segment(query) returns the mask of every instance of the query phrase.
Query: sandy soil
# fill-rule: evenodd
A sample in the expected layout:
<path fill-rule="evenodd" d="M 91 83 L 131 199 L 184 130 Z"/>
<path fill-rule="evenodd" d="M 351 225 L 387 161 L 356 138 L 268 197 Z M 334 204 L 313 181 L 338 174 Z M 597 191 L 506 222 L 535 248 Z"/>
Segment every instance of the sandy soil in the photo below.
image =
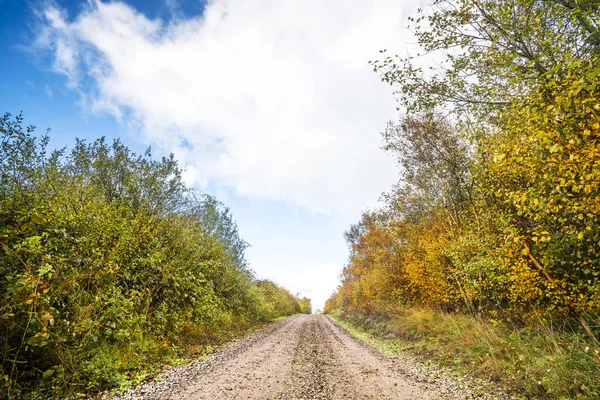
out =
<path fill-rule="evenodd" d="M 444 399 L 469 398 L 469 395 L 443 381 L 423 379 L 416 375 L 406 365 L 385 357 L 355 339 L 324 315 L 297 315 L 256 332 L 202 361 L 167 371 L 162 381 L 148 383 L 131 392 L 119 395 L 113 399 L 186 399 L 193 400 L 224 399 L 345 399 Z"/>

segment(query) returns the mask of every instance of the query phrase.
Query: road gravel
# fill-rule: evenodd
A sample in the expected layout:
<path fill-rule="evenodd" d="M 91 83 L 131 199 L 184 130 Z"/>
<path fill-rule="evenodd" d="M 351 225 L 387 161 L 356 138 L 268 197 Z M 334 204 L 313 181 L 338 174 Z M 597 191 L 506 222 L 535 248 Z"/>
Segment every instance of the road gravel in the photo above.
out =
<path fill-rule="evenodd" d="M 475 397 L 467 388 L 442 377 L 436 380 L 406 359 L 386 357 L 353 337 L 325 315 L 297 315 L 257 331 L 202 360 L 167 370 L 159 380 L 142 385 L 132 391 L 115 396 L 114 400 L 148 400 L 162 399 L 193 400 L 268 399 L 272 400 L 295 399 L 341 400 L 364 399 L 462 399 Z"/>

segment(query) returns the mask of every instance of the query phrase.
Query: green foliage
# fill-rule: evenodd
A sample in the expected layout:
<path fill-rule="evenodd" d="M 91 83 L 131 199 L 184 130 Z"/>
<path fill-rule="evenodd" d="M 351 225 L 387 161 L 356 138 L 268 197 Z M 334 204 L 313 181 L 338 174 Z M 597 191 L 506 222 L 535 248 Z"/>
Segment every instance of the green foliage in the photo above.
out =
<path fill-rule="evenodd" d="M 269 307 L 244 258 L 245 243 L 240 237 L 229 210 L 214 199 L 187 189 L 181 179 L 181 171 L 172 156 L 153 161 L 149 149 L 143 156 L 132 153 L 118 140 L 108 145 L 103 138 L 91 143 L 78 140 L 71 152 L 64 149 L 47 154 L 48 137 L 35 138 L 32 127 L 23 129 L 21 115 L 12 120 L 8 114 L 0 119 L 2 142 L 0 154 L 0 337 L 2 393 L 13 396 L 65 397 L 74 392 L 92 392 L 111 387 L 126 387 L 135 376 L 166 361 L 227 338 L 229 334 L 259 322 L 300 311 L 299 301 L 293 297 L 293 307 Z"/>
<path fill-rule="evenodd" d="M 306 314 L 311 314 L 312 312 L 311 299 L 307 298 L 308 297 L 304 297 L 300 299 L 299 298 L 300 308 L 300 312 Z"/>
<path fill-rule="evenodd" d="M 310 311 L 310 299 L 306 299 L 300 300 L 288 291 L 280 286 L 268 280 L 262 280 L 257 283 L 261 308 L 261 317 L 266 321 L 274 319 L 281 316 L 288 316 L 299 313 L 306 313 L 306 301 L 308 301 L 308 306 Z"/>
<path fill-rule="evenodd" d="M 521 98 L 535 92 L 546 84 L 548 75 L 558 68 L 574 59 L 592 59 L 600 53 L 599 11 L 595 0 L 500 0 L 433 0 L 430 12 L 419 8 L 419 15 L 409 18 L 422 52 L 407 58 L 389 55 L 383 50 L 384 59 L 372 63 L 375 70 L 381 72 L 382 80 L 399 87 L 397 93 L 402 106 L 412 113 L 444 108 L 457 112 L 470 111 L 484 119 L 493 111 L 511 102 L 515 98 Z M 438 67 L 431 66 L 426 70 L 415 62 L 421 54 L 435 54 Z"/>

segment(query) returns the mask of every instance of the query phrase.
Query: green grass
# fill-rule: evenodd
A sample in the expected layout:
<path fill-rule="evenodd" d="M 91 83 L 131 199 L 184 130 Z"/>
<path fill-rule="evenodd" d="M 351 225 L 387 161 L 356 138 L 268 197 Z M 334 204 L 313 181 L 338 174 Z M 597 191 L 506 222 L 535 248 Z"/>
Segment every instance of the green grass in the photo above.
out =
<path fill-rule="evenodd" d="M 524 398 L 535 399 L 600 399 L 600 346 L 598 342 L 583 333 L 559 332 L 542 323 L 514 330 L 495 322 L 488 322 L 468 316 L 437 313 L 426 310 L 410 310 L 391 318 L 332 313 L 332 317 L 355 336 L 367 341 L 386 354 L 405 352 L 421 360 L 426 360 L 460 373 L 491 381 L 499 387 Z"/>
<path fill-rule="evenodd" d="M 292 316 L 282 316 L 278 317 L 272 320 L 272 322 L 277 322 L 285 320 L 291 317 Z"/>

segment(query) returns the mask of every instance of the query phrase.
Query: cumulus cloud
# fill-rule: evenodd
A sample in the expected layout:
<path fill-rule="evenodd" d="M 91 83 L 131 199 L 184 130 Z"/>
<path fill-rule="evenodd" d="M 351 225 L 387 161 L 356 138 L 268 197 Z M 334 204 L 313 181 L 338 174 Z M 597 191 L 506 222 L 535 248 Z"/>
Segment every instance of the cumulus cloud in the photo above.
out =
<path fill-rule="evenodd" d="M 378 58 L 378 50 L 385 47 L 396 48 L 403 46 L 405 12 L 397 0 L 331 0 L 277 1 L 213 0 L 206 3 L 203 15 L 166 21 L 148 18 L 135 9 L 121 2 L 92 2 L 86 10 L 72 17 L 52 3 L 41 11 L 39 31 L 35 46 L 48 51 L 53 59 L 53 69 L 67 78 L 68 85 L 81 92 L 83 106 L 95 112 L 111 114 L 125 123 L 137 127 L 146 141 L 173 153 L 189 167 L 185 178 L 191 183 L 229 188 L 239 195 L 281 201 L 323 212 L 356 212 L 372 203 L 397 178 L 393 161 L 381 151 L 379 133 L 395 114 L 395 105 L 390 88 L 379 82 L 366 61 Z"/>

